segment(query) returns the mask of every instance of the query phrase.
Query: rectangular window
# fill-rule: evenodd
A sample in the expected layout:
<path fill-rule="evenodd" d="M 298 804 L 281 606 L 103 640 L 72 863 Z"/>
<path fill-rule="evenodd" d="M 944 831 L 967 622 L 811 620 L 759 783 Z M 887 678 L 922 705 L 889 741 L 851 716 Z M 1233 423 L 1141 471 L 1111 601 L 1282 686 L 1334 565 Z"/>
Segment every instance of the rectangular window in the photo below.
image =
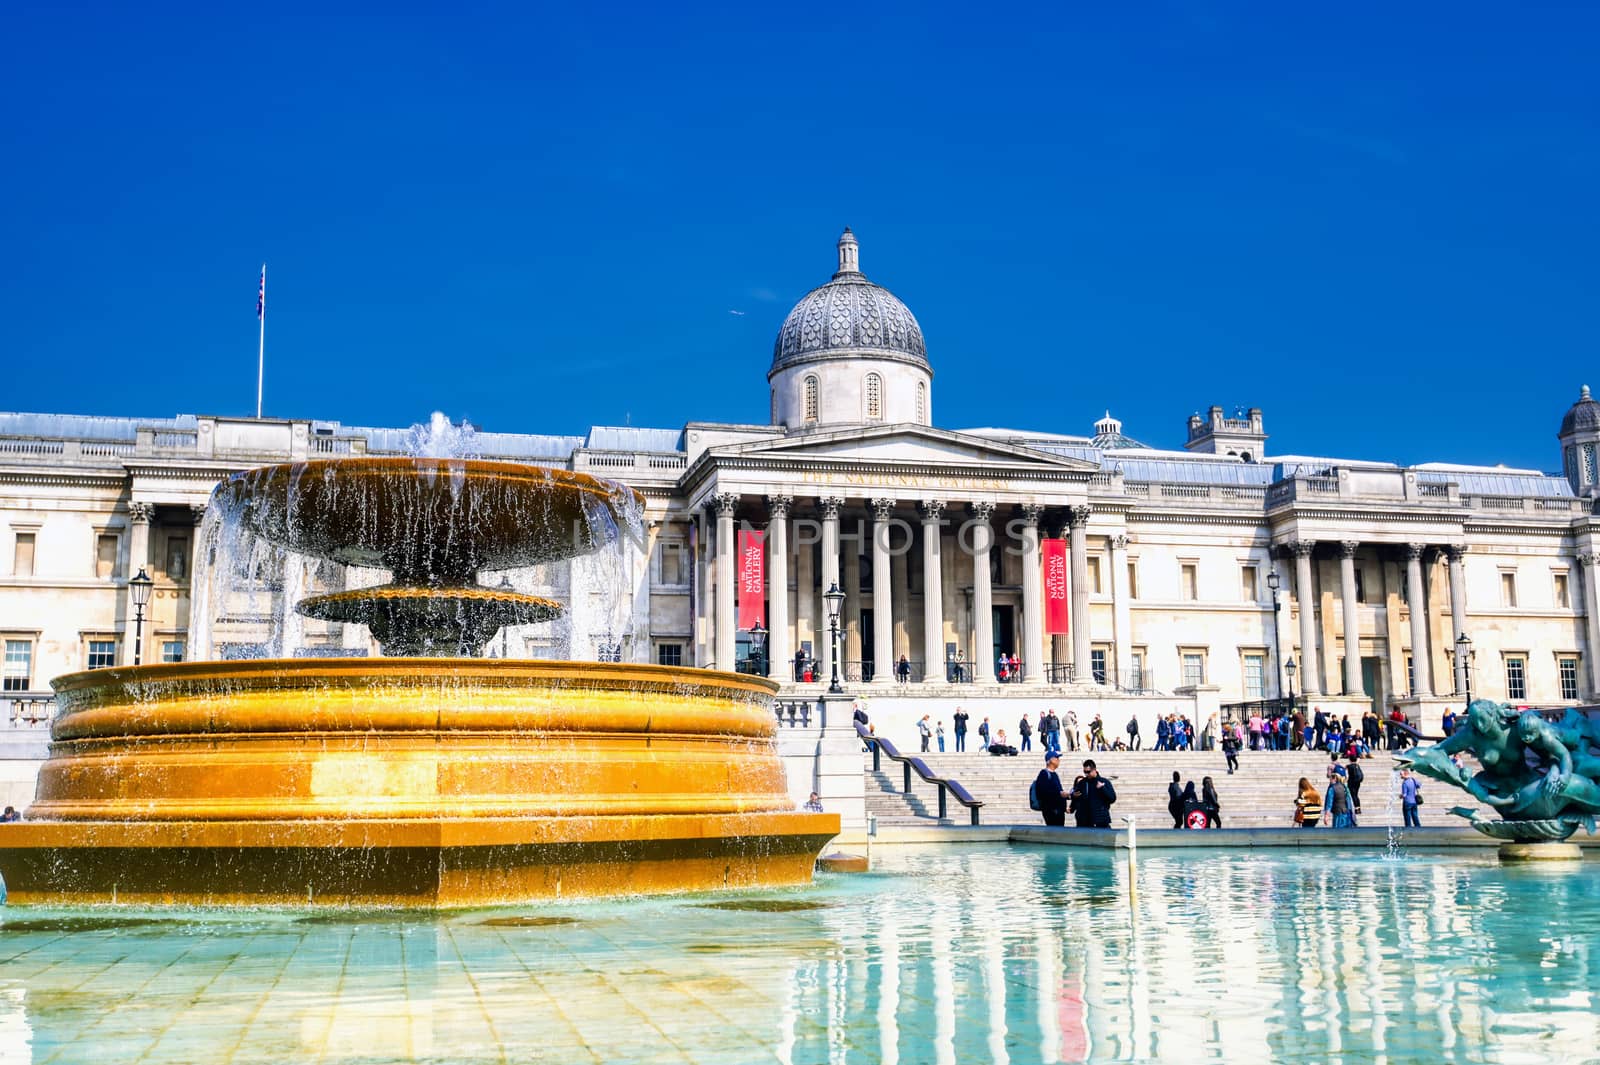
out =
<path fill-rule="evenodd" d="M 1354 568 L 1354 578 L 1356 597 L 1357 602 L 1363 604 L 1368 603 L 1363 572 L 1363 570 L 1359 565 Z"/>
<path fill-rule="evenodd" d="M 1502 571 L 1500 575 L 1502 607 L 1515 608 L 1517 604 L 1516 575 L 1510 571 Z"/>
<path fill-rule="evenodd" d="M 1129 596 L 1132 600 L 1139 598 L 1139 588 L 1137 562 L 1130 559 L 1127 564 L 1127 573 Z"/>
<path fill-rule="evenodd" d="M 1241 565 L 1240 572 L 1240 585 L 1241 599 L 1246 602 L 1256 602 L 1259 598 L 1258 571 L 1256 564 Z"/>
<path fill-rule="evenodd" d="M 27 691 L 31 689 L 31 673 L 32 641 L 24 639 L 6 639 L 4 645 L 4 654 L 3 665 L 0 669 L 0 690 L 9 691 Z"/>
<path fill-rule="evenodd" d="M 1192 562 L 1181 564 L 1181 597 L 1189 602 L 1198 600 L 1197 577 L 1197 564 Z"/>
<path fill-rule="evenodd" d="M 36 534 L 32 533 L 18 533 L 15 540 L 13 570 L 13 575 L 17 577 L 28 577 L 33 575 L 34 569 Z"/>
<path fill-rule="evenodd" d="M 682 644 L 676 643 L 660 643 L 657 648 L 658 664 L 665 666 L 682 666 Z"/>
<path fill-rule="evenodd" d="M 189 558 L 189 542 L 187 537 L 175 536 L 168 536 L 167 543 L 166 574 L 170 580 L 177 581 L 186 579 L 187 575 Z"/>
<path fill-rule="evenodd" d="M 161 642 L 161 661 L 165 663 L 178 663 L 184 661 L 185 641 L 181 640 L 166 640 Z"/>
<path fill-rule="evenodd" d="M 1553 574 L 1554 594 L 1554 604 L 1557 609 L 1570 609 L 1570 597 L 1568 575 L 1565 571 Z"/>
<path fill-rule="evenodd" d="M 1260 700 L 1265 698 L 1264 674 L 1265 670 L 1265 655 L 1256 653 L 1248 653 L 1243 656 L 1243 669 L 1244 695 L 1247 700 Z"/>
<path fill-rule="evenodd" d="M 1561 699 L 1568 701 L 1576 701 L 1579 697 L 1579 659 L 1575 656 L 1560 656 L 1557 661 L 1560 692 Z"/>
<path fill-rule="evenodd" d="M 113 639 L 96 639 L 88 641 L 87 648 L 86 668 L 93 669 L 110 667 L 116 665 L 118 640 Z"/>
<path fill-rule="evenodd" d="M 1405 663 L 1407 678 L 1407 693 L 1416 694 L 1415 668 L 1413 656 L 1410 654 L 1405 655 Z"/>
<path fill-rule="evenodd" d="M 1203 652 L 1187 651 L 1181 654 L 1183 682 L 1185 686 L 1196 686 L 1205 684 L 1205 656 Z"/>
<path fill-rule="evenodd" d="M 108 579 L 116 577 L 119 536 L 113 534 L 103 534 L 97 536 L 96 545 L 96 577 L 104 579 Z"/>
<path fill-rule="evenodd" d="M 1095 648 L 1091 650 L 1090 662 L 1094 682 L 1098 684 L 1105 684 L 1107 680 L 1107 651 L 1103 648 Z"/>
<path fill-rule="evenodd" d="M 685 583 L 684 557 L 683 544 L 676 542 L 662 542 L 658 546 L 660 578 L 659 583 L 666 585 L 679 585 Z"/>
<path fill-rule="evenodd" d="M 1128 688 L 1136 692 L 1141 691 L 1145 688 L 1144 652 L 1141 650 L 1130 653 L 1130 675 L 1128 679 Z"/>
<path fill-rule="evenodd" d="M 1087 558 L 1087 583 L 1091 593 L 1097 595 L 1102 593 L 1100 558 L 1092 556 Z"/>
<path fill-rule="evenodd" d="M 1507 699 L 1510 701 L 1518 701 L 1526 699 L 1526 658 L 1521 655 L 1507 655 L 1505 661 Z"/>

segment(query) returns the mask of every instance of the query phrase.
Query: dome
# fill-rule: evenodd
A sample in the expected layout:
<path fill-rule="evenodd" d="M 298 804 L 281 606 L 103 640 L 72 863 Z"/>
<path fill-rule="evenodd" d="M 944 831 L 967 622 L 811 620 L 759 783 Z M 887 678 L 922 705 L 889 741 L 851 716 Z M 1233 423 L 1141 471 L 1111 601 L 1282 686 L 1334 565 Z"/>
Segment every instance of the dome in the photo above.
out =
<path fill-rule="evenodd" d="M 1594 432 L 1600 429 L 1600 403 L 1592 398 L 1589 386 L 1583 385 L 1581 391 L 1580 398 L 1566 413 L 1562 421 L 1558 436 L 1565 437 L 1574 433 Z"/>
<path fill-rule="evenodd" d="M 839 268 L 830 282 L 811 291 L 791 309 L 775 339 L 772 372 L 801 363 L 854 354 L 905 361 L 928 369 L 923 333 L 911 311 L 891 293 L 867 280 L 859 270 L 857 241 L 847 227 L 839 241 Z"/>
<path fill-rule="evenodd" d="M 1101 450 L 1130 449 L 1143 449 L 1148 446 L 1122 433 L 1122 421 L 1111 417 L 1108 410 L 1105 417 L 1095 423 L 1095 433 L 1091 441 L 1093 446 Z"/>

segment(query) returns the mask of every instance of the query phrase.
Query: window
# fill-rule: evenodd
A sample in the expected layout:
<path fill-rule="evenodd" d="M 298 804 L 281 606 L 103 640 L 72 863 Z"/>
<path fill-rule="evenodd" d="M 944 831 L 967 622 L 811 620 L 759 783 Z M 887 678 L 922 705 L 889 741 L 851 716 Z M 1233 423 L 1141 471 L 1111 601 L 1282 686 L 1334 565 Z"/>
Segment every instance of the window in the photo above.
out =
<path fill-rule="evenodd" d="M 657 658 L 658 664 L 666 666 L 682 666 L 682 643 L 660 643 L 657 648 Z"/>
<path fill-rule="evenodd" d="M 916 396 L 916 407 L 915 414 L 917 423 L 926 424 L 928 420 L 926 412 L 927 386 L 925 382 L 918 382 Z"/>
<path fill-rule="evenodd" d="M 116 665 L 118 640 L 112 639 L 90 639 L 87 645 L 86 668 L 91 669 L 105 668 Z"/>
<path fill-rule="evenodd" d="M 1261 653 L 1245 653 L 1243 657 L 1243 687 L 1245 700 L 1258 700 L 1265 699 L 1265 656 Z"/>
<path fill-rule="evenodd" d="M 25 639 L 7 639 L 4 643 L 4 654 L 3 665 L 0 669 L 0 691 L 28 691 L 31 687 L 31 673 L 32 641 Z"/>
<path fill-rule="evenodd" d="M 1092 594 L 1102 594 L 1102 589 L 1100 557 L 1090 556 L 1087 560 L 1087 585 Z"/>
<path fill-rule="evenodd" d="M 882 377 L 876 373 L 869 373 L 865 379 L 863 391 L 864 398 L 865 418 L 870 421 L 882 420 L 883 415 L 882 390 Z"/>
<path fill-rule="evenodd" d="M 1181 564 L 1181 597 L 1189 602 L 1198 600 L 1197 587 L 1197 563 L 1189 562 Z"/>
<path fill-rule="evenodd" d="M 97 536 L 96 545 L 96 576 L 103 579 L 107 579 L 116 577 L 119 537 L 114 534 L 102 534 Z"/>
<path fill-rule="evenodd" d="M 1364 579 L 1363 569 L 1359 565 L 1354 568 L 1355 597 L 1357 602 L 1364 604 L 1368 602 Z"/>
<path fill-rule="evenodd" d="M 1578 675 L 1579 663 L 1577 656 L 1573 655 L 1561 655 L 1557 659 L 1560 694 L 1561 699 L 1569 701 L 1576 701 L 1579 697 Z"/>
<path fill-rule="evenodd" d="M 663 541 L 658 545 L 659 567 L 659 583 L 665 585 L 682 585 L 686 580 L 684 561 L 684 547 L 682 543 L 674 541 Z"/>
<path fill-rule="evenodd" d="M 163 640 L 160 649 L 162 663 L 178 663 L 184 661 L 185 641 L 181 640 Z M 342 648 L 339 653 L 343 653 Z"/>
<path fill-rule="evenodd" d="M 819 401 L 818 396 L 818 378 L 814 375 L 808 375 L 803 381 L 803 420 L 807 422 L 816 422 L 818 418 Z"/>
<path fill-rule="evenodd" d="M 1259 600 L 1258 568 L 1253 564 L 1240 565 L 1240 588 L 1242 600 L 1246 602 L 1255 602 Z"/>
<path fill-rule="evenodd" d="M 1104 647 L 1091 649 L 1090 656 L 1091 670 L 1094 682 L 1098 684 L 1105 684 L 1107 680 L 1107 651 Z"/>
<path fill-rule="evenodd" d="M 1183 684 L 1187 686 L 1196 686 L 1205 684 L 1205 656 L 1203 651 L 1183 651 L 1181 657 Z"/>
<path fill-rule="evenodd" d="M 1519 655 L 1507 655 L 1505 659 L 1506 685 L 1507 697 L 1509 701 L 1518 701 L 1526 699 L 1526 656 Z"/>
<path fill-rule="evenodd" d="M 1516 576 L 1513 571 L 1502 571 L 1500 575 L 1501 593 L 1502 606 L 1509 608 L 1517 607 Z"/>
<path fill-rule="evenodd" d="M 180 536 L 168 536 L 167 541 L 166 566 L 165 571 L 170 580 L 177 581 L 185 579 L 188 575 L 189 545 L 188 537 Z"/>
<path fill-rule="evenodd" d="M 1407 654 L 1405 657 L 1405 665 L 1407 677 L 1407 693 L 1416 694 L 1416 686 L 1414 660 L 1413 655 Z"/>
<path fill-rule="evenodd" d="M 1136 692 L 1143 690 L 1145 685 L 1144 654 L 1142 649 L 1131 652 L 1130 659 L 1128 685 L 1129 689 Z"/>
<path fill-rule="evenodd" d="M 1129 595 L 1130 599 L 1137 599 L 1139 596 L 1139 588 L 1137 562 L 1136 560 L 1130 559 L 1127 564 L 1127 572 Z"/>
<path fill-rule="evenodd" d="M 28 577 L 34 574 L 34 566 L 36 533 L 17 533 L 15 540 L 13 570 L 13 575 L 19 577 Z"/>
<path fill-rule="evenodd" d="M 1553 574 L 1554 594 L 1554 605 L 1559 609 L 1569 609 L 1571 605 L 1568 576 L 1567 572 L 1558 572 Z"/>

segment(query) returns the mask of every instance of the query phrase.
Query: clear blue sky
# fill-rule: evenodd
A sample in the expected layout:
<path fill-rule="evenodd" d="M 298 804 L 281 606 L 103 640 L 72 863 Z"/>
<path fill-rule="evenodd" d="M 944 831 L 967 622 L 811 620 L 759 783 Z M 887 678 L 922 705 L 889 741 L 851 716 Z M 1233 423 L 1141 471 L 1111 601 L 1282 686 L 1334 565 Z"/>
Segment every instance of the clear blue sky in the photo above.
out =
<path fill-rule="evenodd" d="M 1273 452 L 1558 467 L 1556 424 L 1596 365 L 1600 248 L 1600 7 L 1464 4 L 1307 8 L 1300 5 L 796 6 L 739 3 L 717 8 L 672 5 L 456 7 L 449 16 L 294 17 L 271 7 L 209 13 L 10 12 L 0 50 L 0 366 L 0 409 L 153 415 L 254 410 L 257 267 L 269 263 L 267 413 L 407 425 L 437 408 L 495 430 L 578 433 L 592 423 L 678 426 L 687 420 L 765 421 L 771 341 L 789 304 L 832 272 L 834 239 L 846 223 L 861 237 L 863 271 L 907 301 L 927 333 L 938 424 L 1085 432 L 1108 406 L 1134 437 L 1178 447 L 1188 413 L 1211 404 L 1264 407 Z"/>

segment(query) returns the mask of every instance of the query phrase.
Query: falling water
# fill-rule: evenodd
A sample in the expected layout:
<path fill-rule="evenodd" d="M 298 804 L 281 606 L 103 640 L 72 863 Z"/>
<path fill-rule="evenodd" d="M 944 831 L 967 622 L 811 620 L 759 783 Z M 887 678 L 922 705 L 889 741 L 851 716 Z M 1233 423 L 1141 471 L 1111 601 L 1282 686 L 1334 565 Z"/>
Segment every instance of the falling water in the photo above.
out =
<path fill-rule="evenodd" d="M 1403 857 L 1403 830 L 1397 827 L 1395 821 L 1401 780 L 1398 768 L 1392 768 L 1390 774 L 1386 791 L 1385 822 L 1387 833 L 1384 861 L 1397 861 Z"/>

